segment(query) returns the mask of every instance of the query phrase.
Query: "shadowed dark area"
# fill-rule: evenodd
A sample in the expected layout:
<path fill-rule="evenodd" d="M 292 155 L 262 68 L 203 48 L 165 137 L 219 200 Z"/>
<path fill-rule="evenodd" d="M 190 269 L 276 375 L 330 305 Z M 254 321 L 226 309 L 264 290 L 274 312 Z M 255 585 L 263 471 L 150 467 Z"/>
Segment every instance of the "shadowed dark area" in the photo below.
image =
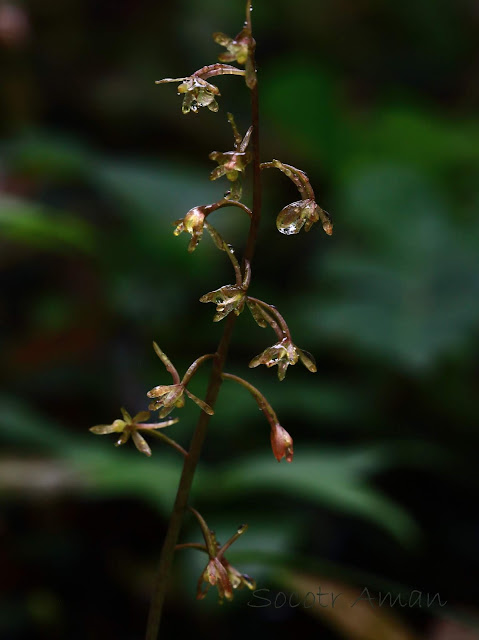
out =
<path fill-rule="evenodd" d="M 294 184 L 278 171 L 264 171 L 263 214 L 250 294 L 277 306 L 288 322 L 295 343 L 315 356 L 318 372 L 312 375 L 300 362 L 279 382 L 276 367 L 248 369 L 250 360 L 277 341 L 273 331 L 258 327 L 247 309 L 238 318 L 226 370 L 249 380 L 264 393 L 294 441 L 294 461 L 277 463 L 271 450 L 268 424 L 247 391 L 225 380 L 193 489 L 192 502 L 224 543 L 245 521 L 250 527 L 226 555 L 233 566 L 255 578 L 260 592 L 237 591 L 233 602 L 218 606 L 215 587 L 204 601 L 196 601 L 197 582 L 208 557 L 193 549 L 178 552 L 165 613 L 163 638 L 194 633 L 197 638 L 312 637 L 355 640 L 470 640 L 478 638 L 478 503 L 479 199 L 479 8 L 475 1 L 308 0 L 257 2 L 253 14 L 260 87 L 262 160 L 278 159 L 307 171 L 319 204 L 334 217 L 334 235 L 328 238 L 319 224 L 290 237 L 277 232 L 276 215 L 299 197 Z M 130 442 L 116 449 L 114 436 L 95 437 L 88 428 L 148 408 L 147 390 L 171 381 L 151 346 L 155 339 L 182 375 L 194 359 L 215 350 L 224 324 L 212 323 L 215 307 L 198 303 L 201 295 L 235 281 L 231 264 L 205 234 L 194 253 L 187 253 L 189 234 L 173 235 L 173 224 L 192 207 L 218 201 L 228 188 L 225 177 L 211 183 L 209 152 L 234 149 L 226 113 L 233 112 L 242 135 L 249 126 L 249 93 L 240 77 L 217 77 L 219 112 L 182 115 L 176 84 L 156 86 L 154 80 L 181 77 L 215 61 L 222 50 L 211 38 L 212 32 L 238 33 L 244 17 L 244 1 L 182 0 L 174 4 L 147 0 L 0 0 L 0 342 L 3 364 L 0 373 L 0 638 L 7 640 L 142 639 L 158 559 L 181 468 L 180 455 L 151 437 L 152 458 L 142 456 Z M 224 207 L 210 218 L 241 257 L 249 225 L 241 210 Z M 165 433 L 187 448 L 200 409 L 189 400 Z M 207 362 L 191 383 L 191 392 L 204 398 L 210 367 Z M 181 540 L 201 542 L 201 533 L 191 514 L 186 517 Z M 246 174 L 244 202 L 251 205 L 250 176 Z M 318 592 L 339 595 L 335 606 Z"/>

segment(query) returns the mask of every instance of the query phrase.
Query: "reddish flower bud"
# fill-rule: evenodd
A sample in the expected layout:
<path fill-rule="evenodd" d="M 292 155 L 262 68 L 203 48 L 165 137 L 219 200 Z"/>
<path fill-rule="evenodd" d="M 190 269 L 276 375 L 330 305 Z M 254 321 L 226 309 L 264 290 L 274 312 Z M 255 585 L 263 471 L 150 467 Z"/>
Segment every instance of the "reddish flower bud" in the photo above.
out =
<path fill-rule="evenodd" d="M 271 430 L 271 442 L 273 453 L 279 463 L 284 456 L 287 462 L 292 462 L 293 456 L 293 440 L 287 431 L 279 424 L 275 424 Z"/>

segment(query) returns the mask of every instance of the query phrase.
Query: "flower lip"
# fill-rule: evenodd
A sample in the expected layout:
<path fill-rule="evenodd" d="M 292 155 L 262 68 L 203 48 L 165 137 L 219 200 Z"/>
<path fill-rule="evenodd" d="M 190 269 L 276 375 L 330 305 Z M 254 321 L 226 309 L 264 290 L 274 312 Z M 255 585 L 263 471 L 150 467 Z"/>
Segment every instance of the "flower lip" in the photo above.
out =
<path fill-rule="evenodd" d="M 234 285 L 226 285 L 218 289 L 205 294 L 200 298 L 200 302 L 205 303 L 211 302 L 216 304 L 216 313 L 213 319 L 214 322 L 222 321 L 230 312 L 234 312 L 238 316 L 243 310 L 246 300 L 246 291 L 242 286 Z"/>
<path fill-rule="evenodd" d="M 279 342 L 269 347 L 260 354 L 252 359 L 249 364 L 249 368 L 254 368 L 262 364 L 266 365 L 268 368 L 277 365 L 278 367 L 278 377 L 281 381 L 285 378 L 286 372 L 289 365 L 295 365 L 299 359 L 307 369 L 312 372 L 316 372 L 317 369 L 312 356 L 306 352 L 303 351 L 293 344 L 289 338 L 285 337 Z"/>
<path fill-rule="evenodd" d="M 118 419 L 109 425 L 98 425 L 90 428 L 91 432 L 97 435 L 101 435 L 113 433 L 119 433 L 120 435 L 114 446 L 120 446 L 126 443 L 131 436 L 136 448 L 142 453 L 151 457 L 151 449 L 146 441 L 139 431 L 150 431 L 163 428 L 176 423 L 179 419 L 171 419 L 161 423 L 153 424 L 142 424 L 149 419 L 150 415 L 149 411 L 141 411 L 132 418 L 130 414 L 123 408 L 121 410 L 124 420 Z"/>

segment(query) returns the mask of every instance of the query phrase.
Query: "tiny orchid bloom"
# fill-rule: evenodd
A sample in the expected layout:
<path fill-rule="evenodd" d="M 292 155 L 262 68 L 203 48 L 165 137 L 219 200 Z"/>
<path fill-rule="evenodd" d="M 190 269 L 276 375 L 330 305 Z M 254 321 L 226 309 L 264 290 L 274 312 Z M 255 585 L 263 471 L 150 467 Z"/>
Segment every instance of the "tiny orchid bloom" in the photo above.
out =
<path fill-rule="evenodd" d="M 248 148 L 253 128 L 250 127 L 243 138 L 240 136 L 233 117 L 229 112 L 228 119 L 233 129 L 235 140 L 233 151 L 225 152 L 214 151 L 209 154 L 209 158 L 218 163 L 218 167 L 211 172 L 210 180 L 215 180 L 225 175 L 231 184 L 231 192 L 225 197 L 238 201 L 241 197 L 241 186 L 238 179 L 251 161 L 252 157 L 251 153 Z"/>
<path fill-rule="evenodd" d="M 148 391 L 147 396 L 154 401 L 149 404 L 150 411 L 155 411 L 160 409 L 159 417 L 164 418 L 175 408 L 182 408 L 185 403 L 185 394 L 199 406 L 204 411 L 209 415 L 213 415 L 214 411 L 209 405 L 189 391 L 186 386 L 197 367 L 198 362 L 212 356 L 204 356 L 196 361 L 190 368 L 181 381 L 177 370 L 166 355 L 154 341 L 153 346 L 156 353 L 165 366 L 168 372 L 172 375 L 173 381 L 173 385 L 159 385 Z"/>
<path fill-rule="evenodd" d="M 213 34 L 213 38 L 216 43 L 226 48 L 226 51 L 218 56 L 218 60 L 222 62 L 231 62 L 235 61 L 242 65 L 245 65 L 245 78 L 247 86 L 251 89 L 255 87 L 257 80 L 253 60 L 253 54 L 256 44 L 252 36 L 250 26 L 245 26 L 233 39 L 222 32 L 217 32 Z"/>
<path fill-rule="evenodd" d="M 185 232 L 190 233 L 192 237 L 187 250 L 190 252 L 194 251 L 202 237 L 204 228 L 205 218 L 205 212 L 204 207 L 199 206 L 190 209 L 183 219 L 178 220 L 173 224 L 177 225 L 173 235 L 178 236 L 180 233 Z"/>
<path fill-rule="evenodd" d="M 231 62 L 236 61 L 240 64 L 244 65 L 248 57 L 251 44 L 251 35 L 249 29 L 245 28 L 233 38 L 230 37 L 223 33 L 219 32 L 214 33 L 213 36 L 214 41 L 218 44 L 225 47 L 228 50 L 217 57 L 222 62 Z"/>
<path fill-rule="evenodd" d="M 176 423 L 179 419 L 171 419 L 161 423 L 153 424 L 144 424 L 149 418 L 151 414 L 147 411 L 142 411 L 138 413 L 132 418 L 130 414 L 123 408 L 121 408 L 123 419 L 118 419 L 109 425 L 98 425 L 90 428 L 91 432 L 97 435 L 101 435 L 113 433 L 117 433 L 121 434 L 115 445 L 118 446 L 125 444 L 131 436 L 136 448 L 142 453 L 151 457 L 151 449 L 139 431 L 145 432 L 149 430 L 160 429 Z"/>
<path fill-rule="evenodd" d="M 237 316 L 242 312 L 246 301 L 246 291 L 241 285 L 226 285 L 218 289 L 204 295 L 200 298 L 200 302 L 205 303 L 211 302 L 216 304 L 216 313 L 213 318 L 214 323 L 220 321 L 233 311 Z"/>
<path fill-rule="evenodd" d="M 199 406 L 204 411 L 210 415 L 214 414 L 213 409 L 206 403 L 189 391 L 183 383 L 175 385 L 160 385 L 148 391 L 147 396 L 154 400 L 149 405 L 150 412 L 160 409 L 159 417 L 164 418 L 175 408 L 181 408 L 185 405 L 184 393 Z"/>
<path fill-rule="evenodd" d="M 246 574 L 242 574 L 225 559 L 224 554 L 229 547 L 247 530 L 248 525 L 241 525 L 233 536 L 223 545 L 218 542 L 214 532 L 209 529 L 205 521 L 198 511 L 190 507 L 190 511 L 194 514 L 197 519 L 203 534 L 205 544 L 193 543 L 187 543 L 183 545 L 178 545 L 177 548 L 183 548 L 194 547 L 208 554 L 209 560 L 198 581 L 197 599 L 203 599 L 206 595 L 210 586 L 217 586 L 220 605 L 224 599 L 229 601 L 233 599 L 233 590 L 240 589 L 245 586 L 251 590 L 256 589 L 256 582 Z"/>
<path fill-rule="evenodd" d="M 233 599 L 233 587 L 229 579 L 227 571 L 220 560 L 216 557 L 212 557 L 209 561 L 205 569 L 200 576 L 198 583 L 197 594 L 197 599 L 203 599 L 206 595 L 210 586 L 216 586 L 218 590 L 219 602 L 221 605 L 225 598 L 229 601 Z M 204 582 L 207 587 L 202 587 Z"/>
<path fill-rule="evenodd" d="M 207 81 L 207 78 L 219 75 L 237 75 L 244 76 L 246 72 L 233 66 L 221 64 L 215 64 L 206 66 L 198 70 L 190 76 L 179 78 L 167 78 L 156 81 L 156 84 L 172 83 L 179 82 L 177 90 L 179 94 L 185 94 L 183 99 L 182 110 L 183 114 L 187 114 L 191 111 L 197 113 L 199 107 L 207 106 L 210 111 L 217 112 L 219 108 L 215 98 L 220 95 L 218 87 Z"/>
<path fill-rule="evenodd" d="M 333 225 L 331 216 L 316 203 L 315 195 L 308 178 L 304 172 L 291 165 L 286 164 L 274 159 L 273 161 L 260 164 L 262 169 L 275 168 L 281 171 L 293 181 L 301 194 L 302 200 L 291 203 L 283 208 L 277 217 L 276 224 L 279 231 L 284 234 L 288 235 L 297 234 L 303 227 L 307 233 L 314 223 L 321 220 L 322 226 L 326 234 L 332 235 L 333 231 Z"/>
<path fill-rule="evenodd" d="M 293 456 L 293 441 L 289 433 L 278 423 L 272 426 L 271 431 L 271 444 L 274 456 L 275 456 L 279 463 L 284 456 L 287 462 L 292 462 Z"/>
<path fill-rule="evenodd" d="M 307 233 L 313 224 L 321 219 L 324 231 L 329 235 L 332 235 L 332 224 L 330 216 L 312 199 L 309 198 L 304 200 L 294 202 L 284 207 L 277 217 L 276 224 L 279 231 L 284 234 L 288 235 L 297 234 L 303 227 Z"/>
<path fill-rule="evenodd" d="M 214 151 L 209 154 L 210 159 L 217 162 L 219 166 L 211 172 L 210 180 L 215 180 L 225 175 L 232 182 L 237 181 L 239 173 L 244 171 L 248 163 L 251 163 L 251 153 L 247 151 L 241 151 L 242 145 L 237 151 L 225 152 L 218 152 Z M 248 143 L 251 132 L 251 127 L 245 136 L 246 144 Z"/>
<path fill-rule="evenodd" d="M 298 348 L 289 338 L 285 337 L 279 342 L 268 348 L 260 354 L 251 360 L 248 367 L 253 368 L 261 364 L 265 364 L 268 368 L 277 365 L 278 367 L 278 376 L 279 380 L 284 380 L 287 369 L 289 365 L 295 365 L 300 360 L 309 371 L 316 373 L 317 369 L 312 356 L 306 352 Z"/>
<path fill-rule="evenodd" d="M 189 77 L 177 78 L 167 78 L 157 81 L 156 84 L 180 82 L 177 89 L 179 94 L 185 94 L 182 105 L 182 113 L 187 115 L 190 111 L 197 113 L 199 107 L 208 107 L 209 111 L 217 112 L 219 108 L 216 98 L 220 93 L 218 87 L 210 83 L 197 75 L 187 76 Z"/>
<path fill-rule="evenodd" d="M 184 392 L 185 390 L 183 384 L 177 384 L 175 385 L 159 385 L 148 391 L 147 395 L 149 398 L 154 399 L 149 405 L 149 410 L 154 411 L 161 409 L 159 416 L 160 418 L 164 418 L 175 408 L 181 408 L 185 405 Z"/>

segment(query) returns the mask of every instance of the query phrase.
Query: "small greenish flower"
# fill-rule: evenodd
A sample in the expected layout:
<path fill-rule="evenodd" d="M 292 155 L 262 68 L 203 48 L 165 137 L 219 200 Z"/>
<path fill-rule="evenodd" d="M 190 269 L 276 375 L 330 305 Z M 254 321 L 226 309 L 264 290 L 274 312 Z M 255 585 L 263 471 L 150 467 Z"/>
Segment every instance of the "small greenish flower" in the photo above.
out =
<path fill-rule="evenodd" d="M 192 237 L 187 250 L 190 252 L 194 251 L 202 237 L 204 228 L 205 218 L 205 214 L 204 207 L 200 206 L 190 209 L 183 219 L 178 220 L 173 224 L 177 225 L 173 235 L 178 236 L 180 233 L 185 232 L 190 233 Z"/>
<path fill-rule="evenodd" d="M 288 235 L 297 234 L 304 226 L 305 232 L 309 231 L 312 225 L 321 219 L 324 231 L 331 236 L 333 228 L 330 216 L 312 199 L 303 199 L 303 200 L 292 203 L 283 208 L 277 217 L 276 224 L 279 231 L 284 234 Z"/>
<path fill-rule="evenodd" d="M 213 36 L 214 41 L 218 44 L 225 47 L 227 51 L 219 55 L 218 58 L 221 62 L 231 62 L 236 61 L 240 64 L 244 65 L 248 58 L 251 45 L 251 35 L 249 29 L 245 28 L 233 38 L 223 33 L 219 32 L 214 33 Z"/>
<path fill-rule="evenodd" d="M 289 365 L 295 365 L 300 360 L 307 369 L 312 372 L 316 372 L 317 370 L 313 357 L 293 344 L 290 339 L 286 337 L 279 342 L 268 348 L 260 354 L 251 360 L 248 367 L 253 368 L 263 364 L 269 368 L 275 365 L 278 365 L 278 379 L 282 381 L 285 377 L 287 369 Z"/>
<path fill-rule="evenodd" d="M 151 457 L 151 449 L 139 431 L 144 433 L 150 430 L 163 428 L 176 423 L 179 419 L 171 419 L 161 423 L 147 424 L 146 422 L 150 416 L 149 411 L 142 411 L 138 413 L 132 418 L 130 414 L 123 408 L 121 408 L 123 419 L 118 419 L 109 425 L 98 425 L 90 428 L 90 431 L 95 434 L 100 435 L 115 433 L 121 434 L 114 446 L 119 446 L 125 444 L 131 436 L 136 448 L 142 453 Z"/>
<path fill-rule="evenodd" d="M 175 408 L 182 408 L 185 403 L 184 393 L 199 406 L 204 411 L 210 415 L 214 413 L 211 407 L 193 394 L 182 384 L 182 383 L 171 385 L 162 385 L 152 388 L 147 394 L 148 398 L 155 399 L 149 405 L 149 410 L 154 411 L 161 409 L 158 417 L 164 418 Z"/>
<path fill-rule="evenodd" d="M 148 397 L 154 401 L 149 404 L 150 411 L 160 410 L 159 417 L 164 418 L 175 408 L 182 408 L 185 403 L 185 394 L 209 415 L 213 415 L 214 411 L 208 404 L 190 392 L 186 387 L 189 380 L 187 372 L 181 381 L 178 372 L 167 356 L 160 348 L 156 342 L 152 342 L 156 353 L 165 366 L 167 370 L 172 376 L 173 380 L 173 384 L 156 386 L 147 393 Z"/>
<path fill-rule="evenodd" d="M 247 86 L 252 90 L 257 83 L 256 72 L 253 63 L 253 53 L 256 45 L 255 41 L 252 37 L 251 31 L 248 27 L 244 27 L 233 39 L 224 33 L 218 32 L 213 34 L 213 38 L 216 43 L 226 48 L 226 51 L 218 56 L 218 60 L 222 62 L 231 62 L 236 61 L 240 64 L 245 66 L 245 77 Z"/>
<path fill-rule="evenodd" d="M 210 159 L 218 163 L 218 167 L 211 172 L 210 176 L 210 180 L 215 180 L 225 175 L 231 184 L 231 190 L 226 197 L 235 200 L 240 200 L 242 190 L 239 178 L 253 158 L 248 148 L 249 143 L 252 132 L 252 127 L 250 127 L 242 139 L 237 129 L 232 115 L 228 113 L 228 118 L 232 126 L 235 138 L 234 151 L 222 152 L 214 151 L 209 154 Z"/>
<path fill-rule="evenodd" d="M 208 107 L 209 111 L 217 112 L 219 107 L 215 97 L 220 95 L 219 88 L 197 75 L 193 75 L 182 78 L 167 78 L 157 81 L 156 84 L 176 82 L 180 82 L 177 89 L 179 94 L 185 94 L 182 105 L 182 111 L 184 115 L 191 111 L 196 113 L 199 107 Z"/>
<path fill-rule="evenodd" d="M 246 291 L 242 286 L 236 285 L 226 285 L 218 289 L 204 295 L 200 298 L 200 302 L 205 303 L 211 302 L 216 304 L 216 313 L 212 321 L 216 322 L 220 321 L 227 316 L 230 312 L 234 312 L 238 316 L 243 310 L 246 300 Z"/>
<path fill-rule="evenodd" d="M 233 182 L 237 180 L 240 172 L 244 171 L 248 163 L 251 163 L 251 154 L 248 152 L 233 151 L 229 152 L 220 152 L 214 151 L 209 154 L 210 159 L 218 163 L 218 167 L 211 172 L 210 179 L 215 180 L 225 175 L 229 181 Z"/>

